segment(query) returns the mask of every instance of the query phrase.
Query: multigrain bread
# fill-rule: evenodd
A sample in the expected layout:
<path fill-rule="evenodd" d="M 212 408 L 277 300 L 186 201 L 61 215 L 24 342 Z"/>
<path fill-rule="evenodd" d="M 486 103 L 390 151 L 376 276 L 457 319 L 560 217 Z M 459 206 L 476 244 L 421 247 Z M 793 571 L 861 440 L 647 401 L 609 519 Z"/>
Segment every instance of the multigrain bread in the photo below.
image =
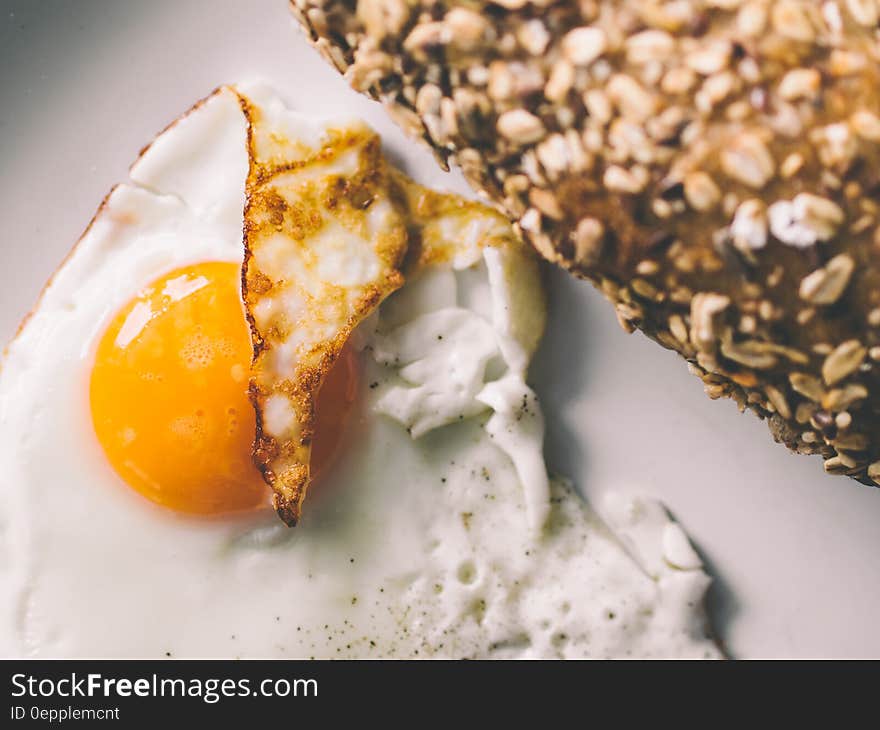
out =
<path fill-rule="evenodd" d="M 562 0 L 429 1 L 425 0 L 292 0 L 292 9 L 315 45 L 356 88 L 380 100 L 402 127 L 434 148 L 441 163 L 456 162 L 472 185 L 517 222 L 518 229 L 546 258 L 593 282 L 612 303 L 624 329 L 637 329 L 685 358 L 712 398 L 728 396 L 768 421 L 774 438 L 799 453 L 822 455 L 826 471 L 880 483 L 880 139 L 880 2 L 876 0 Z"/>

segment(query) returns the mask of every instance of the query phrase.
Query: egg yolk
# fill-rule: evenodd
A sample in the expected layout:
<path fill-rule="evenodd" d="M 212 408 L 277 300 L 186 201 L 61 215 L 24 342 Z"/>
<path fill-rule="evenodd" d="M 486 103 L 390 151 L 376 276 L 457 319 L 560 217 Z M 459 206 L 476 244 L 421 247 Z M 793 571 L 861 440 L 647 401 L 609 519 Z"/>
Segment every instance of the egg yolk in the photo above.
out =
<path fill-rule="evenodd" d="M 207 262 L 175 270 L 147 287 L 116 315 L 99 342 L 90 382 L 91 411 L 96 434 L 111 465 L 130 487 L 154 502 L 184 513 L 210 515 L 239 512 L 269 505 L 270 493 L 250 455 L 255 435 L 255 414 L 247 394 L 252 345 L 240 295 L 240 265 L 227 262 Z M 357 368 L 353 354 L 348 349 L 327 376 L 316 403 L 317 419 L 311 470 L 316 476 L 325 470 L 337 451 L 343 427 L 355 397 Z"/>

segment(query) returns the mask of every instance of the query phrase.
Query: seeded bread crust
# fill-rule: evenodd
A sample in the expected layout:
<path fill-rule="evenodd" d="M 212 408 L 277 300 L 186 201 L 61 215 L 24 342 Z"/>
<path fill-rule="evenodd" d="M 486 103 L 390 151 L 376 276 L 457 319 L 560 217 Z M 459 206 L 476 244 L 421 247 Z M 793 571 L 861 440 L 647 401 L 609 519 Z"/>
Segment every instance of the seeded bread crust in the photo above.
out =
<path fill-rule="evenodd" d="M 442 165 L 455 161 L 473 186 L 517 222 L 518 230 L 546 258 L 593 282 L 610 299 L 625 330 L 637 329 L 685 358 L 711 398 L 730 397 L 768 421 L 774 438 L 799 453 L 822 455 L 827 472 L 848 475 L 870 484 L 880 482 L 880 91 L 880 0 L 573 0 L 565 1 L 293 0 L 291 7 L 315 45 L 357 88 L 381 101 L 401 126 L 433 147 Z"/>

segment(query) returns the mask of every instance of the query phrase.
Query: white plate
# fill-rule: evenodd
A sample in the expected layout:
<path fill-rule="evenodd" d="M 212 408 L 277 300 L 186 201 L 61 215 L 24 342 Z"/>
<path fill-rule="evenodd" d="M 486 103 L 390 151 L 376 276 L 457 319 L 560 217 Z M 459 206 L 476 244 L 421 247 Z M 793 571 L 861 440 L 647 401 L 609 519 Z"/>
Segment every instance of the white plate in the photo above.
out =
<path fill-rule="evenodd" d="M 794 456 L 772 442 L 766 426 L 751 416 L 740 416 L 731 402 L 710 403 L 681 360 L 640 336 L 622 333 L 609 306 L 587 285 L 553 273 L 550 328 L 534 371 L 549 421 L 548 450 L 550 465 L 573 477 L 588 497 L 616 488 L 658 495 L 688 530 L 717 580 L 709 598 L 715 626 L 732 655 L 743 657 L 880 656 L 880 627 L 876 618 L 880 595 L 880 492 L 839 477 L 825 477 L 819 460 Z M 139 149 L 179 113 L 220 83 L 262 77 L 274 84 L 294 108 L 318 115 L 359 115 L 381 132 L 389 153 L 422 183 L 467 191 L 459 176 L 441 174 L 429 154 L 406 140 L 377 105 L 359 97 L 310 49 L 288 15 L 285 0 L 155 0 L 151 2 L 8 0 L 0 2 L 0 253 L 3 274 L 0 337 L 6 341 L 113 183 L 122 180 Z"/>

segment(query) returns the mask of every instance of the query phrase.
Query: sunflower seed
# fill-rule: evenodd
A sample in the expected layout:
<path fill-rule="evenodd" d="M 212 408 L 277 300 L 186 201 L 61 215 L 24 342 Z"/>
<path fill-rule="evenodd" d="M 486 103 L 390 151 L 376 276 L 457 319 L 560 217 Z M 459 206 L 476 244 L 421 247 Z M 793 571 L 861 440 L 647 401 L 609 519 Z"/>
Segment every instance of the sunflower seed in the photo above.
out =
<path fill-rule="evenodd" d="M 721 153 L 721 162 L 722 168 L 727 175 L 736 181 L 755 189 L 761 189 L 768 183 L 775 173 L 775 163 L 773 157 L 760 137 L 752 133 L 744 133 L 734 139 L 731 145 L 725 147 Z"/>
<path fill-rule="evenodd" d="M 691 53 L 685 59 L 685 64 L 694 71 L 705 76 L 710 76 L 724 70 L 729 64 L 732 52 L 732 44 L 724 39 L 706 45 Z"/>
<path fill-rule="evenodd" d="M 646 299 L 654 300 L 658 294 L 657 288 L 644 279 L 639 278 L 635 278 L 631 281 L 630 285 L 635 293 Z"/>
<path fill-rule="evenodd" d="M 645 168 L 638 166 L 628 169 L 618 165 L 612 165 L 607 168 L 603 177 L 603 183 L 610 191 L 633 194 L 641 192 L 647 184 L 648 180 L 648 173 Z"/>
<path fill-rule="evenodd" d="M 774 29 L 778 34 L 796 41 L 811 43 L 815 40 L 816 32 L 807 10 L 807 5 L 799 0 L 779 0 L 772 4 L 772 20 Z"/>
<path fill-rule="evenodd" d="M 684 181 L 684 194 L 689 204 L 696 210 L 705 211 L 715 207 L 721 199 L 721 191 L 709 175 L 703 172 L 697 171 L 686 174 Z"/>
<path fill-rule="evenodd" d="M 662 61 L 670 57 L 675 50 L 676 42 L 673 36 L 666 31 L 654 29 L 650 29 L 637 33 L 626 40 L 625 47 L 628 61 L 636 65 L 640 65 L 655 61 Z"/>
<path fill-rule="evenodd" d="M 825 390 L 820 380 L 814 376 L 804 373 L 797 372 L 789 374 L 789 382 L 794 390 L 814 402 L 820 402 L 825 392 Z"/>
<path fill-rule="evenodd" d="M 875 29 L 878 24 L 878 8 L 875 0 L 846 0 L 847 10 L 856 22 L 864 27 Z"/>
<path fill-rule="evenodd" d="M 766 215 L 766 208 L 762 201 L 755 199 L 750 199 L 741 203 L 737 209 L 730 227 L 730 233 L 735 247 L 746 252 L 756 249 L 761 249 L 765 247 L 767 242 L 768 227 Z"/>
<path fill-rule="evenodd" d="M 600 28 L 590 27 L 580 27 L 569 31 L 562 39 L 562 50 L 565 56 L 574 64 L 584 66 L 591 63 L 604 53 L 606 46 L 606 40 L 605 33 Z"/>
<path fill-rule="evenodd" d="M 769 384 L 765 386 L 765 391 L 770 402 L 774 407 L 777 413 L 784 419 L 789 420 L 792 415 L 787 401 L 782 392 L 774 386 Z"/>
<path fill-rule="evenodd" d="M 863 361 L 867 353 L 867 349 L 856 339 L 852 339 L 841 344 L 832 351 L 826 358 L 822 366 L 822 374 L 826 384 L 833 385 L 857 370 Z"/>
<path fill-rule="evenodd" d="M 609 97 L 625 117 L 638 121 L 644 121 L 654 114 L 656 107 L 656 99 L 653 94 L 648 91 L 630 76 L 623 74 L 616 74 L 609 81 L 606 88 Z"/>
<path fill-rule="evenodd" d="M 824 461 L 824 468 L 827 473 L 837 475 L 844 474 L 848 468 L 843 462 L 839 454 Z"/>
<path fill-rule="evenodd" d="M 524 145 L 538 141 L 544 136 L 546 130 L 542 121 L 537 117 L 524 109 L 514 109 L 504 113 L 498 118 L 497 125 L 498 132 L 510 141 L 520 145 Z"/>
<path fill-rule="evenodd" d="M 525 22 L 520 28 L 517 34 L 517 38 L 520 44 L 530 55 L 537 56 L 541 56 L 546 49 L 551 39 L 551 36 L 543 22 L 539 19 L 532 19 Z"/>
<path fill-rule="evenodd" d="M 357 7 L 358 16 L 364 24 L 368 33 L 379 41 L 389 36 L 394 37 L 398 36 L 408 21 L 411 13 L 410 6 L 403 0 L 359 0 Z"/>
<path fill-rule="evenodd" d="M 575 249 L 575 260 L 586 266 L 591 266 L 598 262 L 602 252 L 603 240 L 605 231 L 604 226 L 597 218 L 588 218 L 581 219 L 572 235 L 572 239 Z"/>
<path fill-rule="evenodd" d="M 817 269 L 802 280 L 799 289 L 799 294 L 802 299 L 816 305 L 829 305 L 837 301 L 843 293 L 848 285 L 855 267 L 855 263 L 849 254 L 839 254 L 831 259 L 825 267 Z"/>
<path fill-rule="evenodd" d="M 872 142 L 880 142 L 880 117 L 870 111 L 862 110 L 853 114 L 849 121 L 857 135 L 866 140 Z"/>
<path fill-rule="evenodd" d="M 727 358 L 747 367 L 761 370 L 774 367 L 778 361 L 776 355 L 766 347 L 766 343 L 754 340 L 749 340 L 739 343 L 735 343 L 729 340 L 722 340 L 720 348 L 722 355 Z"/>
<path fill-rule="evenodd" d="M 834 412 L 846 410 L 855 403 L 867 397 L 868 393 L 867 389 L 863 386 L 859 384 L 848 384 L 841 388 L 835 388 L 822 397 L 822 407 Z"/>
<path fill-rule="evenodd" d="M 683 320 L 679 315 L 672 315 L 669 319 L 668 326 L 669 324 L 669 329 L 672 334 L 679 342 L 684 343 L 688 342 L 688 332 Z"/>
<path fill-rule="evenodd" d="M 788 101 L 794 101 L 800 99 L 811 99 L 816 97 L 820 89 L 821 83 L 821 75 L 817 70 L 801 68 L 788 71 L 779 83 L 779 96 Z"/>
<path fill-rule="evenodd" d="M 795 413 L 795 419 L 798 423 L 803 424 L 810 422 L 818 407 L 815 403 L 809 402 L 802 402 L 798 404 Z"/>
<path fill-rule="evenodd" d="M 544 88 L 544 95 L 549 101 L 560 102 L 565 98 L 574 84 L 575 76 L 575 68 L 571 63 L 564 59 L 560 59 L 555 63 L 551 69 L 549 78 Z"/>
<path fill-rule="evenodd" d="M 691 341 L 698 350 L 708 352 L 714 347 L 717 337 L 714 319 L 730 305 L 731 301 L 727 296 L 713 293 L 702 292 L 695 295 L 691 302 Z"/>

